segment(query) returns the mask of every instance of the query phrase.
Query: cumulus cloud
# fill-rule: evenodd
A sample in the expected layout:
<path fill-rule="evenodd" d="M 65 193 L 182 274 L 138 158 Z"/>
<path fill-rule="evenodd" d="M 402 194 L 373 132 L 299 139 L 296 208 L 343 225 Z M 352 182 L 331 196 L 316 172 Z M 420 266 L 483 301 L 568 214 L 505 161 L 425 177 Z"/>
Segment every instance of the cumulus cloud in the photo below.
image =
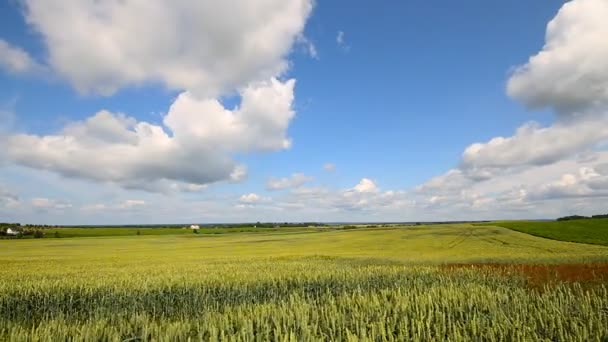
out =
<path fill-rule="evenodd" d="M 267 181 L 266 185 L 266 189 L 271 191 L 276 190 L 282 190 L 292 188 L 296 188 L 301 186 L 308 182 L 312 181 L 313 178 L 302 173 L 295 173 L 289 177 L 277 178 L 271 178 Z"/>
<path fill-rule="evenodd" d="M 415 191 L 419 193 L 423 193 L 427 192 L 431 193 L 435 191 L 449 192 L 458 191 L 466 186 L 471 185 L 471 180 L 467 177 L 464 174 L 461 170 L 457 169 L 452 169 L 439 176 L 434 177 L 430 179 L 424 183 L 415 187 Z"/>
<path fill-rule="evenodd" d="M 507 174 L 499 174 L 483 181 L 475 181 L 459 170 L 451 170 L 443 175 L 436 177 L 417 187 L 415 192 L 409 194 L 411 199 L 416 202 L 416 207 L 428 210 L 446 217 L 465 219 L 485 217 L 489 219 L 530 217 L 534 218 L 550 218 L 573 212 L 573 205 L 584 199 L 585 207 L 577 207 L 577 211 L 582 214 L 592 214 L 605 211 L 603 207 L 604 201 L 589 201 L 590 198 L 608 198 L 608 169 L 605 165 L 608 161 L 608 151 L 593 152 L 593 158 L 580 159 L 575 157 L 563 159 L 551 164 L 530 166 L 518 168 Z"/>
<path fill-rule="evenodd" d="M 124 187 L 156 191 L 165 186 L 174 187 L 177 182 L 191 188 L 219 181 L 239 181 L 245 177 L 246 169 L 231 159 L 231 154 L 255 151 L 270 151 L 288 148 L 291 142 L 286 135 L 288 124 L 295 114 L 292 109 L 294 80 L 280 81 L 273 79 L 269 81 L 257 83 L 242 90 L 240 106 L 231 110 L 224 107 L 217 99 L 198 100 L 188 92 L 182 92 L 172 104 L 161 125 L 136 120 L 124 114 L 101 111 L 83 121 L 70 123 L 60 132 L 54 135 L 40 136 L 28 134 L 13 135 L 8 138 L 7 151 L 9 158 L 20 165 L 53 171 L 68 177 L 76 177 L 105 182 L 114 182 Z"/>
<path fill-rule="evenodd" d="M 250 194 L 245 194 L 240 197 L 239 200 L 241 203 L 245 203 L 249 204 L 258 202 L 260 200 L 260 196 L 254 193 L 248 193 Z"/>
<path fill-rule="evenodd" d="M 3 39 L 0 39 L 0 67 L 8 71 L 9 72 L 19 74 L 36 72 L 43 69 L 27 52 L 20 48 L 11 45 Z"/>
<path fill-rule="evenodd" d="M 313 7 L 313 0 L 263 0 L 259 1 L 231 0 L 225 2 L 160 0 L 155 2 L 60 0 L 23 0 L 26 22 L 39 32 L 47 49 L 48 67 L 83 93 L 112 94 L 123 87 L 153 83 L 181 91 L 159 123 L 144 122 L 126 114 L 102 110 L 83 120 L 69 123 L 60 131 L 50 135 L 0 134 L 7 159 L 19 165 L 56 172 L 60 175 L 117 184 L 126 189 L 140 189 L 153 192 L 202 191 L 207 184 L 220 181 L 241 182 L 247 177 L 247 167 L 236 162 L 235 156 L 253 152 L 273 151 L 290 148 L 291 141 L 287 135 L 287 128 L 295 114 L 293 110 L 295 80 L 283 78 L 290 63 L 287 58 L 295 43 L 305 47 L 313 58 L 317 53 L 314 44 L 302 32 Z M 0 41 L 0 56 L 14 70 L 27 70 L 35 63 L 25 52 Z M 240 104 L 229 109 L 218 98 L 236 93 L 240 96 Z"/>
<path fill-rule="evenodd" d="M 608 138 L 608 115 L 597 115 L 571 122 L 558 122 L 548 127 L 542 127 L 536 123 L 528 123 L 518 128 L 514 135 L 510 137 L 496 137 L 485 143 L 475 143 L 466 148 L 462 155 L 461 168 L 471 172 L 486 170 L 489 177 L 492 173 L 487 169 L 506 168 L 524 165 L 540 165 L 552 163 L 594 147 Z"/>
<path fill-rule="evenodd" d="M 280 207 L 292 210 L 305 210 L 339 214 L 344 213 L 355 214 L 353 213 L 381 214 L 390 211 L 396 211 L 413 207 L 413 202 L 408 198 L 408 194 L 404 191 L 397 191 L 393 190 L 381 191 L 371 179 L 363 178 L 360 182 L 353 187 L 348 189 L 331 189 L 319 187 L 312 188 L 302 187 L 293 190 L 284 197 L 275 199 L 275 204 Z"/>
<path fill-rule="evenodd" d="M 360 213 L 374 214 L 378 215 L 385 214 L 389 211 L 399 210 L 412 207 L 413 204 L 409 198 L 406 192 L 393 190 L 381 191 L 371 179 L 363 178 L 354 187 L 347 189 L 305 188 L 299 188 L 291 192 L 283 201 L 289 208 L 296 209 L 298 204 L 300 205 L 299 209 L 304 209 L 340 213 L 347 213 L 351 214 Z"/>
<path fill-rule="evenodd" d="M 311 0 L 265 0 L 253 2 L 246 0 L 210 1 L 134 1 L 24 0 L 26 21 L 41 34 L 48 50 L 48 64 L 82 93 L 92 92 L 109 95 L 124 86 L 139 85 L 147 82 L 160 83 L 171 89 L 192 91 L 197 97 L 215 97 L 254 82 L 266 80 L 281 74 L 289 67 L 286 58 L 294 41 L 302 32 L 313 5 Z"/>
<path fill-rule="evenodd" d="M 547 183 L 535 188 L 528 192 L 528 198 L 535 200 L 557 199 L 572 198 L 599 197 L 608 197 L 608 173 L 602 174 L 597 171 L 592 167 L 580 167 L 576 173 L 564 173 L 558 180 Z"/>
<path fill-rule="evenodd" d="M 608 104 L 608 24 L 608 3 L 604 0 L 576 0 L 565 3 L 555 17 L 547 26 L 545 45 L 541 51 L 529 59 L 528 63 L 518 68 L 508 82 L 507 88 L 509 95 L 522 101 L 531 108 L 552 107 L 561 113 L 572 114 L 576 108 Z"/>
<path fill-rule="evenodd" d="M 378 192 L 378 188 L 372 179 L 364 178 L 352 189 L 356 192 L 364 192 L 362 193 L 371 192 Z"/>

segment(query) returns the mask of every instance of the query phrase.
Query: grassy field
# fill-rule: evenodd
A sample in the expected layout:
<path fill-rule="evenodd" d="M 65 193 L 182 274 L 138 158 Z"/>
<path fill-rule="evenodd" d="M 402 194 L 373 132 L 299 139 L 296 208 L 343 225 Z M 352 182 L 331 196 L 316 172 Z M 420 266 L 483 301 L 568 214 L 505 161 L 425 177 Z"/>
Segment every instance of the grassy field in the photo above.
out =
<path fill-rule="evenodd" d="M 99 227 L 73 228 L 52 228 L 44 229 L 44 238 L 87 237 L 122 236 L 130 236 L 141 235 L 180 235 L 193 234 L 192 229 L 187 229 L 174 227 L 170 228 L 157 228 L 109 227 Z M 197 231 L 201 234 L 221 234 L 232 233 L 255 232 L 270 232 L 282 230 L 293 231 L 303 230 L 305 228 L 258 228 L 246 227 L 244 228 L 202 228 Z"/>
<path fill-rule="evenodd" d="M 587 245 L 543 239 L 504 228 L 467 225 L 441 225 L 398 228 L 378 228 L 347 230 L 303 230 L 215 234 L 157 235 L 0 241 L 0 340 L 85 340 L 89 341 L 160 340 L 332 340 L 418 340 L 521 340 L 600 341 L 608 338 L 608 295 L 605 277 L 595 274 L 608 259 L 608 247 Z M 529 276 L 540 273 L 510 266 L 517 264 L 547 264 L 548 275 L 569 262 L 586 266 L 574 265 L 569 270 L 583 269 L 594 275 L 584 278 L 547 277 L 540 286 Z M 480 267 L 479 262 L 502 267 Z"/>
<path fill-rule="evenodd" d="M 581 220 L 559 221 L 550 221 L 546 222 L 538 221 L 504 221 L 492 223 L 492 224 L 533 235 L 556 240 L 577 242 L 602 245 L 608 245 L 608 219 L 585 219 Z"/>

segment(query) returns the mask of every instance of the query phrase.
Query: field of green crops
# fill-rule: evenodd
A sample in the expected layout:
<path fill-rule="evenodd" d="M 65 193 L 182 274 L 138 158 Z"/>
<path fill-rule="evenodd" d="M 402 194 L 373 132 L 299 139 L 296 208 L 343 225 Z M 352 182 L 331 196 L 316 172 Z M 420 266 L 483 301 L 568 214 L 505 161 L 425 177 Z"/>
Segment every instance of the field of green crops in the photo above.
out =
<path fill-rule="evenodd" d="M 229 234 L 146 235 L 121 237 L 0 240 L 0 340 L 33 341 L 83 340 L 87 341 L 196 340 L 277 341 L 350 341 L 363 340 L 386 341 L 465 341 L 469 340 L 558 341 L 600 341 L 608 339 L 608 290 L 604 281 L 578 282 L 550 281 L 539 287 L 525 274 L 506 268 L 499 272 L 492 268 L 461 266 L 470 263 L 533 263 L 537 264 L 586 263 L 601 264 L 608 261 L 608 247 L 547 240 L 504 228 L 466 225 L 443 225 L 394 228 L 252 232 Z M 445 264 L 460 264 L 456 269 Z"/>
<path fill-rule="evenodd" d="M 608 219 L 579 219 L 581 220 L 558 221 L 505 221 L 492 223 L 494 224 L 503 227 L 534 235 L 557 240 L 577 242 L 604 245 L 608 245 Z"/>

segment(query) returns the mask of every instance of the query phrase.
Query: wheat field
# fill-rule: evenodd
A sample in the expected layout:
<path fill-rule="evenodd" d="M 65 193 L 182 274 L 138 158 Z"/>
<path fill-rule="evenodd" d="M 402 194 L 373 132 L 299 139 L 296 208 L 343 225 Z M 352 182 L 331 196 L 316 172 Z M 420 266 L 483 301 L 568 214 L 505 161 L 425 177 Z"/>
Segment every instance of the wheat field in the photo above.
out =
<path fill-rule="evenodd" d="M 0 241 L 0 339 L 12 341 L 55 341 L 59 340 L 110 341 L 194 340 L 217 341 L 447 341 L 487 340 L 492 341 L 601 341 L 608 338 L 608 295 L 605 278 L 585 282 L 553 280 L 532 284 L 530 277 L 514 268 L 478 268 L 479 263 L 520 264 L 602 263 L 608 259 L 608 248 L 543 239 L 503 228 L 461 225 L 362 229 L 323 232 L 316 230 L 287 233 L 245 233 L 216 235 L 142 236 Z"/>

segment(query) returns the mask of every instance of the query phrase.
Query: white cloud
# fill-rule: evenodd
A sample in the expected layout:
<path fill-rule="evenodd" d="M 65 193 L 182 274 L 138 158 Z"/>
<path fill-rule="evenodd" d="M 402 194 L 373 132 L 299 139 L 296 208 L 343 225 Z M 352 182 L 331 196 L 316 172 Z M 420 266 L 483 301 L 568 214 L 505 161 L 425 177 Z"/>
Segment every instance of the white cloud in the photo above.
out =
<path fill-rule="evenodd" d="M 336 165 L 332 163 L 326 163 L 323 165 L 323 169 L 328 172 L 334 172 L 336 169 Z"/>
<path fill-rule="evenodd" d="M 196 100 L 188 91 L 179 95 L 163 119 L 163 126 L 136 120 L 123 114 L 101 111 L 85 120 L 68 124 L 59 134 L 43 136 L 24 134 L 13 135 L 8 138 L 7 150 L 9 158 L 19 164 L 33 168 L 51 170 L 67 177 L 76 177 L 98 181 L 116 183 L 124 187 L 156 191 L 175 188 L 175 181 L 191 188 L 219 181 L 240 181 L 246 176 L 246 168 L 230 159 L 233 153 L 257 151 L 270 151 L 288 148 L 291 142 L 286 135 L 287 128 L 294 115 L 292 108 L 294 80 L 282 81 L 272 80 L 246 87 L 241 93 L 241 105 L 233 110 L 227 109 L 216 99 Z"/>
<path fill-rule="evenodd" d="M 364 220 L 370 220 L 370 217 L 357 216 L 353 216 L 361 213 L 377 215 L 376 220 L 387 220 L 387 217 L 381 217 L 389 213 L 394 213 L 407 208 L 412 208 L 414 204 L 408 197 L 407 193 L 403 191 L 393 191 L 395 190 L 381 191 L 370 179 L 364 178 L 352 188 L 348 189 L 309 188 L 301 187 L 293 190 L 284 197 L 274 199 L 275 206 L 289 210 L 297 210 L 305 212 L 321 213 L 325 215 L 332 214 L 347 220 L 351 220 L 357 217 Z"/>
<path fill-rule="evenodd" d="M 0 38 L 0 67 L 12 73 L 19 73 L 17 74 L 37 72 L 43 68 L 25 51 L 20 48 L 12 46 L 4 40 Z"/>
<path fill-rule="evenodd" d="M 237 165 L 231 173 L 229 177 L 229 180 L 234 183 L 238 183 L 243 181 L 246 179 L 247 175 L 247 167 L 243 165 Z"/>
<path fill-rule="evenodd" d="M 51 171 L 64 176 L 116 184 L 126 189 L 138 189 L 154 192 L 201 192 L 208 184 L 221 181 L 240 182 L 247 178 L 247 167 L 235 161 L 235 156 L 252 152 L 274 151 L 289 148 L 292 142 L 287 135 L 287 128 L 295 114 L 293 110 L 295 80 L 281 78 L 289 65 L 287 58 L 295 42 L 305 47 L 314 58 L 317 53 L 315 46 L 302 32 L 313 7 L 312 0 L 262 0 L 254 3 L 242 0 L 231 0 L 219 3 L 211 1 L 95 2 L 80 0 L 24 0 L 25 20 L 40 33 L 48 50 L 48 65 L 53 71 L 67 79 L 78 91 L 111 94 L 123 87 L 159 82 L 169 88 L 181 91 L 160 123 L 140 121 L 126 114 L 102 110 L 83 120 L 69 123 L 59 132 L 47 135 L 23 134 L 1 134 L 4 159 L 26 167 Z M 240 105 L 228 109 L 217 98 L 236 92 L 240 95 Z M 29 63 L 26 54 L 5 44 L 12 54 Z"/>
<path fill-rule="evenodd" d="M 262 200 L 262 198 L 256 194 L 252 193 L 250 193 L 248 194 L 243 195 L 239 198 L 239 202 L 246 204 L 253 204 L 258 202 Z"/>
<path fill-rule="evenodd" d="M 60 200 L 45 198 L 33 198 L 31 201 L 31 205 L 35 208 L 45 210 L 52 210 L 56 209 L 59 210 L 68 209 L 72 207 L 70 203 Z"/>
<path fill-rule="evenodd" d="M 415 191 L 421 193 L 429 192 L 431 193 L 435 191 L 448 192 L 458 191 L 464 187 L 470 185 L 471 181 L 468 177 L 465 176 L 461 170 L 457 169 L 451 169 L 444 174 L 439 176 L 434 177 L 430 179 L 424 183 L 415 187 Z"/>
<path fill-rule="evenodd" d="M 81 92 L 93 92 L 109 95 L 122 87 L 150 82 L 163 84 L 170 89 L 188 90 L 198 97 L 215 97 L 254 82 L 265 80 L 283 73 L 289 64 L 285 57 L 289 53 L 294 41 L 302 32 L 313 5 L 311 0 L 264 0 L 253 2 L 246 0 L 208 1 L 175 1 L 171 0 L 143 1 L 24 0 L 26 21 L 41 33 L 48 50 L 48 64 L 59 74 L 68 80 Z"/>
<path fill-rule="evenodd" d="M 508 93 L 533 108 L 552 107 L 561 112 L 566 111 L 570 114 L 574 108 L 608 104 L 608 25 L 608 2 L 604 0 L 575 0 L 565 3 L 554 19 L 547 24 L 546 43 L 540 52 L 529 59 L 528 63 L 518 68 L 507 84 Z"/>
<path fill-rule="evenodd" d="M 290 177 L 278 178 L 271 178 L 267 181 L 266 185 L 266 189 L 271 191 L 276 190 L 281 190 L 291 188 L 297 188 L 313 180 L 313 178 L 302 173 L 294 173 Z"/>
<path fill-rule="evenodd" d="M 372 180 L 367 178 L 363 178 L 353 189 L 354 191 L 359 192 L 377 192 L 378 190 L 377 186 L 376 185 Z"/>
<path fill-rule="evenodd" d="M 220 102 L 214 99 L 199 100 L 188 92 L 181 93 L 171 106 L 168 114 L 164 119 L 164 124 L 173 131 L 174 135 L 186 138 L 197 144 L 203 142 L 216 150 L 240 151 L 242 152 L 286 149 L 290 147 L 291 142 L 286 136 L 286 131 L 290 121 L 294 117 L 295 113 L 292 108 L 295 80 L 289 80 L 282 82 L 272 78 L 270 81 L 257 83 L 244 89 L 241 93 L 241 106 L 233 110 L 226 109 Z"/>
<path fill-rule="evenodd" d="M 608 197 L 608 173 L 602 175 L 592 167 L 580 167 L 577 173 L 566 173 L 561 176 L 559 180 L 547 183 L 529 191 L 528 197 L 533 200 L 555 199 L 574 198 L 597 197 Z"/>
<path fill-rule="evenodd" d="M 590 201 L 589 197 L 608 198 L 608 171 L 605 166 L 608 161 L 608 151 L 593 152 L 593 158 L 578 159 L 574 157 L 563 159 L 551 164 L 535 165 L 513 169 L 510 173 L 499 173 L 492 177 L 483 181 L 474 181 L 458 170 L 452 170 L 441 176 L 432 179 L 417 188 L 415 193 L 411 193 L 409 198 L 416 201 L 418 207 L 441 216 L 462 219 L 533 218 L 548 218 L 562 216 L 572 212 L 573 208 L 584 200 L 587 206 L 575 208 L 582 214 L 595 214 L 606 211 L 603 205 L 604 201 Z"/>
<path fill-rule="evenodd" d="M 143 200 L 129 199 L 121 203 L 119 207 L 123 209 L 128 209 L 136 207 L 144 206 L 147 203 Z"/>
<path fill-rule="evenodd" d="M 528 123 L 518 128 L 514 135 L 510 137 L 496 137 L 485 143 L 479 143 L 473 144 L 466 148 L 462 155 L 461 168 L 469 172 L 488 170 L 488 176 L 492 176 L 490 170 L 497 168 L 501 169 L 524 165 L 539 165 L 550 164 L 584 151 L 593 148 L 598 144 L 608 139 L 608 114 L 585 117 L 572 122 L 558 122 L 548 127 L 541 127 L 536 123 Z"/>

